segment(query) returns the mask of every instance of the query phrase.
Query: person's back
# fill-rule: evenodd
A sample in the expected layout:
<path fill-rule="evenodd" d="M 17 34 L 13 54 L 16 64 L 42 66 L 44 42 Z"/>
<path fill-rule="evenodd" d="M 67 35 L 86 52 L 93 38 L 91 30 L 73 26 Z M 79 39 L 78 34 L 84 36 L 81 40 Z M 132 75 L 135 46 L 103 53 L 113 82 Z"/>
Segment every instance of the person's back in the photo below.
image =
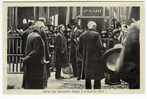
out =
<path fill-rule="evenodd" d="M 96 29 L 96 23 L 92 21 L 91 20 L 88 24 L 88 28 L 89 30 L 83 33 L 82 34 L 79 39 L 79 52 L 82 58 L 82 73 L 81 73 L 83 77 L 81 78 L 85 77 L 86 81 L 85 80 L 85 85 L 86 89 L 90 89 L 92 88 L 91 84 L 91 80 L 94 80 L 94 89 L 98 89 L 101 88 L 101 84 L 100 82 L 103 77 L 103 66 L 101 60 L 101 54 L 102 46 L 99 34 L 95 31 Z"/>
<path fill-rule="evenodd" d="M 88 57 L 86 58 L 90 59 L 87 61 L 92 61 L 96 60 L 96 62 L 101 55 L 100 51 L 98 51 L 102 49 L 101 48 L 99 40 L 99 33 L 92 30 L 89 30 L 87 31 L 84 33 L 82 33 L 84 34 L 80 37 L 83 38 L 83 45 L 85 49 L 86 53 L 85 51 L 85 55 L 87 52 Z"/>
<path fill-rule="evenodd" d="M 34 40 L 38 38 L 39 39 L 40 39 L 40 35 L 38 33 L 32 32 L 34 33 L 30 33 L 27 38 L 27 40 L 25 52 L 26 56 L 28 53 L 31 53 L 29 52 L 33 50 L 33 44 L 31 44 L 35 41 Z"/>
<path fill-rule="evenodd" d="M 62 79 L 63 77 L 61 75 L 61 67 L 65 65 L 66 65 L 66 48 L 67 50 L 66 44 L 66 40 L 63 34 L 63 30 L 61 29 L 65 26 L 61 25 L 60 28 L 60 30 L 57 34 L 55 40 L 55 44 L 56 58 L 56 69 L 55 78 L 58 79 Z"/>
<path fill-rule="evenodd" d="M 45 57 L 44 58 L 45 54 L 45 44 L 41 36 L 40 27 L 42 27 L 35 24 L 34 27 L 34 31 L 29 34 L 27 40 L 25 52 L 25 57 L 22 59 L 24 63 L 24 68 L 23 83 L 22 87 L 26 89 L 42 89 L 46 87 L 47 85 L 47 77 L 46 62 L 47 64 Z"/>

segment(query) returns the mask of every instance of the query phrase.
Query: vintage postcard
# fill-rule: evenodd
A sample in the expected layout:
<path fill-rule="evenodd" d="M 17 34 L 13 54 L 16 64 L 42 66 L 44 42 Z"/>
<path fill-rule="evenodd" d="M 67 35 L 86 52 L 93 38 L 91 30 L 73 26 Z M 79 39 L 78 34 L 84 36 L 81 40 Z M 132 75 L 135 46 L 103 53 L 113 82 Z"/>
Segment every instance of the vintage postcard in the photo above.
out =
<path fill-rule="evenodd" d="M 144 73 L 144 23 L 144 1 L 140 0 L 97 0 L 93 1 L 87 0 L 60 0 L 32 1 L 26 0 L 28 1 L 8 1 L 3 1 L 3 33 L 4 31 L 3 39 L 4 43 L 3 50 L 4 55 L 3 58 L 3 90 L 5 94 L 74 94 L 118 94 L 127 93 L 131 94 L 138 93 L 144 93 L 144 84 L 145 80 Z"/>

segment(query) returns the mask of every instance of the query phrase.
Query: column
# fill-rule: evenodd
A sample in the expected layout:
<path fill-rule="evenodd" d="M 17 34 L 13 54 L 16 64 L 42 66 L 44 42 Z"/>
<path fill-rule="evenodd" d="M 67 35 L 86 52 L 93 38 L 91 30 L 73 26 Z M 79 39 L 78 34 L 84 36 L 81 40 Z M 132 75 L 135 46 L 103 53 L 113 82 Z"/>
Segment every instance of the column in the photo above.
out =
<path fill-rule="evenodd" d="M 15 12 L 15 21 L 14 24 L 15 22 L 15 26 L 17 29 L 18 19 L 18 8 L 16 6 L 14 10 Z"/>
<path fill-rule="evenodd" d="M 47 21 L 49 21 L 50 17 L 50 9 L 51 8 L 47 7 Z"/>
<path fill-rule="evenodd" d="M 82 13 L 83 7 L 80 7 L 80 16 L 82 16 Z"/>
<path fill-rule="evenodd" d="M 71 8 L 67 7 L 66 16 L 66 25 L 69 24 L 70 11 L 70 9 Z"/>
<path fill-rule="evenodd" d="M 14 17 L 13 19 L 14 16 L 13 15 L 13 8 L 12 7 L 8 7 L 8 27 L 11 27 L 13 24 Z"/>
<path fill-rule="evenodd" d="M 55 26 L 58 26 L 58 14 L 56 14 L 55 17 Z"/>
<path fill-rule="evenodd" d="M 75 19 L 77 14 L 77 8 L 75 7 L 73 7 L 72 14 L 72 19 Z"/>
<path fill-rule="evenodd" d="M 34 20 L 36 20 L 36 7 L 33 8 L 33 14 L 34 12 L 33 16 L 34 14 Z"/>
<path fill-rule="evenodd" d="M 39 7 L 39 17 L 43 17 L 43 7 Z"/>

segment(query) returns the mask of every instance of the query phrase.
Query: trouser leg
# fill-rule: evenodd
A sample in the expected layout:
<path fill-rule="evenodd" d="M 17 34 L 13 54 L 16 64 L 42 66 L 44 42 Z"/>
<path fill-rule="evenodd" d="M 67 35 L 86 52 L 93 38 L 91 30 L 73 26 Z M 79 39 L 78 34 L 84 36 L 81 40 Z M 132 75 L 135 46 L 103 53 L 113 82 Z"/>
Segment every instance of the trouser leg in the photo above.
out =
<path fill-rule="evenodd" d="M 77 66 L 77 72 L 78 80 L 82 79 L 81 78 L 81 73 L 82 63 L 79 62 Z"/>
<path fill-rule="evenodd" d="M 75 62 L 73 64 L 72 62 L 73 73 L 75 78 L 77 75 L 77 67 Z"/>
<path fill-rule="evenodd" d="M 56 71 L 55 76 L 56 78 L 60 78 L 61 76 L 61 66 L 59 65 L 57 66 L 56 67 Z"/>
<path fill-rule="evenodd" d="M 24 89 L 42 89 L 46 87 L 44 86 L 43 85 L 43 81 L 40 79 L 35 79 L 31 78 L 33 79 L 27 79 L 26 83 L 24 87 Z"/>
<path fill-rule="evenodd" d="M 99 80 L 94 80 L 94 89 L 101 89 L 101 81 Z"/>
<path fill-rule="evenodd" d="M 90 79 L 86 79 L 85 84 L 85 88 L 87 89 L 91 89 L 92 88 L 91 81 Z"/>
<path fill-rule="evenodd" d="M 139 89 L 140 88 L 140 84 L 137 82 L 132 82 L 130 83 L 129 84 L 129 89 Z"/>

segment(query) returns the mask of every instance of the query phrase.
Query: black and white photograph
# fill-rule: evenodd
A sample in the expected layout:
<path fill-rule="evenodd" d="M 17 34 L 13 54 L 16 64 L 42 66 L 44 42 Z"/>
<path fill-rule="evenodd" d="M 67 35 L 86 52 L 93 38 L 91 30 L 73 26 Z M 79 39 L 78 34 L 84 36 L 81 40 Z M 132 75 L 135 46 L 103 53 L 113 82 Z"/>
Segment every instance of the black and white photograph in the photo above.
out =
<path fill-rule="evenodd" d="M 108 94 L 110 89 L 115 91 L 116 90 L 122 91 L 121 93 L 125 92 L 125 90 L 143 90 L 144 85 L 142 79 L 144 79 L 143 72 L 144 65 L 142 63 L 143 61 L 141 53 L 142 53 L 142 41 L 140 40 L 144 34 L 142 30 L 143 23 L 143 18 L 142 14 L 143 10 L 142 2 L 138 4 L 131 2 L 126 5 L 120 2 L 117 6 L 115 1 L 113 6 L 112 2 L 102 2 L 107 5 L 102 5 L 101 2 L 96 1 L 94 2 L 84 2 L 81 6 L 76 2 L 79 5 L 74 5 L 75 3 L 71 6 L 72 2 L 61 2 L 62 6 L 57 2 L 49 2 L 49 4 L 42 5 L 48 2 L 44 2 L 41 6 L 34 2 L 27 2 L 23 7 L 23 2 L 19 3 L 15 2 L 13 6 L 10 1 L 9 4 L 5 3 L 5 20 L 6 25 L 5 30 L 5 37 L 6 37 L 4 50 L 5 54 L 6 63 L 4 67 L 4 72 L 5 86 L 4 90 L 13 92 L 21 90 L 29 91 L 32 90 L 57 90 L 82 90 L 86 91 L 93 90 L 93 91 L 100 90 L 107 91 Z M 98 3 L 93 5 L 88 3 L 94 3 Z M 30 3 L 33 6 L 26 5 Z"/>

